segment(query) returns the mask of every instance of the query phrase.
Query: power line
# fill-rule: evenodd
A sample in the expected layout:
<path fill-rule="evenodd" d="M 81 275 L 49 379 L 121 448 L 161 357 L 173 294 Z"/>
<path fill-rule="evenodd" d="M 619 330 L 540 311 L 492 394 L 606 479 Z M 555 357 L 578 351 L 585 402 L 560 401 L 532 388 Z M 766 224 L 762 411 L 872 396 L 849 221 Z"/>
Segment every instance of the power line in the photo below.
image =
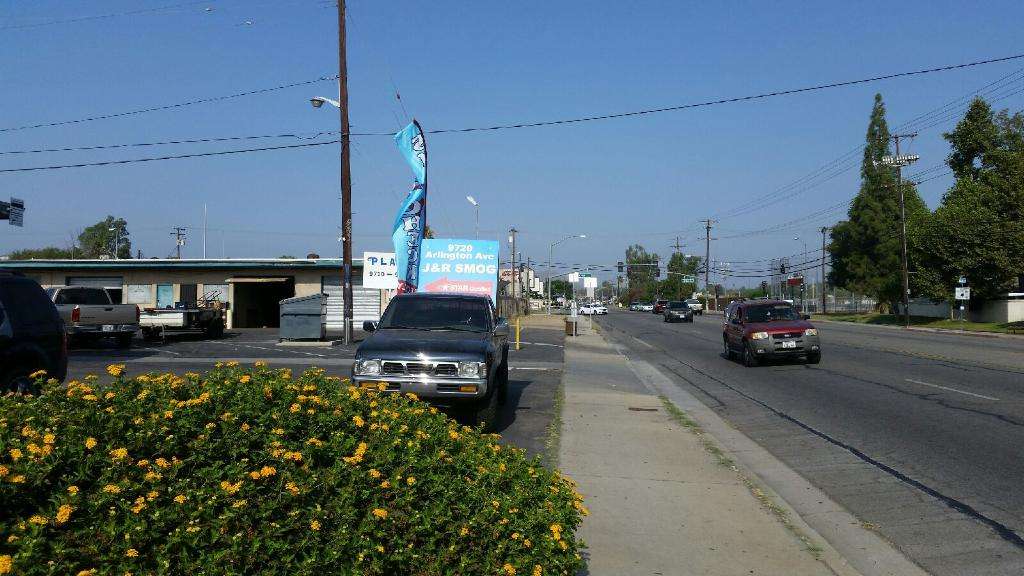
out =
<path fill-rule="evenodd" d="M 278 150 L 305 148 L 333 144 L 337 144 L 341 141 L 337 139 L 328 141 L 266 147 L 231 150 L 152 157 L 71 164 L 4 169 L 0 169 L 0 173 L 43 171 L 63 169 L 126 164 L 179 159 L 228 155 Z"/>
<path fill-rule="evenodd" d="M 205 98 L 167 105 L 157 106 L 110 114 L 100 115 L 77 119 L 25 125 L 12 127 L 0 128 L 0 133 L 76 124 L 100 120 L 124 117 L 158 111 L 176 109 L 194 105 L 210 103 L 266 93 L 338 79 L 338 75 L 333 76 L 325 76 L 310 80 L 225 95 Z"/>
<path fill-rule="evenodd" d="M 454 129 L 439 129 L 426 132 L 433 134 L 487 131 L 560 125 L 654 114 L 731 103 L 764 99 L 774 97 L 862 84 L 897 78 L 928 74 L 1015 60 L 1024 58 L 1024 54 L 1010 56 L 919 70 L 902 72 L 859 79 L 763 93 L 674 106 L 610 114 L 527 123 L 508 124 L 483 127 L 473 127 Z"/>
<path fill-rule="evenodd" d="M 169 145 L 239 141 L 266 139 L 295 138 L 309 140 L 328 135 L 338 135 L 339 131 L 321 131 L 307 134 L 288 133 L 269 135 L 260 135 L 221 137 L 195 138 L 188 139 L 101 145 L 81 146 L 57 148 L 44 148 L 21 150 L 0 151 L 0 155 L 10 155 L 85 151 L 115 149 L 135 147 L 151 147 Z M 358 134 L 349 134 L 353 137 Z"/>
<path fill-rule="evenodd" d="M 205 4 L 207 5 L 215 2 L 218 0 L 201 0 L 177 4 L 105 14 L 62 19 L 55 19 L 42 22 L 0 26 L 0 30 L 8 30 L 34 28 L 64 24 L 75 23 L 143 14 L 159 12 Z"/>

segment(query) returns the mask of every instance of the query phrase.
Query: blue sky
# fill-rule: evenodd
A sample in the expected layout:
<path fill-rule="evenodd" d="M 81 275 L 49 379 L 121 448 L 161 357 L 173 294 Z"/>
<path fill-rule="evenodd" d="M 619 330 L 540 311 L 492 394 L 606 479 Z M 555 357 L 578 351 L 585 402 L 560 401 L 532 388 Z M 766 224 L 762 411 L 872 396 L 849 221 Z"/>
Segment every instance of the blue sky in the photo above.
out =
<path fill-rule="evenodd" d="M 349 82 L 353 131 L 395 131 L 414 114 L 428 130 L 555 119 L 676 105 L 1024 53 L 1019 27 L 1024 11 L 1021 2 L 804 3 L 800 2 L 434 2 L 349 0 Z M 695 220 L 729 212 L 811 173 L 862 143 L 874 92 L 883 92 L 891 125 L 902 123 L 1023 68 L 1024 60 L 932 75 L 744 103 L 566 126 L 430 136 L 430 223 L 442 237 L 472 236 L 474 210 L 464 198 L 468 193 L 480 200 L 481 237 L 504 239 L 510 226 L 520 229 L 519 251 L 545 261 L 550 243 L 565 234 L 584 233 L 590 238 L 558 246 L 555 261 L 606 264 L 622 259 L 626 245 L 638 242 L 667 257 L 678 234 L 691 252 L 703 253 L 702 230 Z M 0 30 L 0 127 L 67 120 L 286 84 L 337 73 L 336 15 L 332 4 L 321 0 L 213 1 L 136 15 Z M 67 242 L 76 230 L 110 214 L 127 218 L 135 247 L 148 256 L 167 256 L 174 247 L 171 226 L 190 226 L 184 256 L 201 257 L 203 203 L 209 205 L 209 256 L 337 255 L 339 214 L 337 145 L 298 150 L 45 172 L 0 174 L 0 196 L 22 196 L 28 205 L 25 229 L 0 228 L 0 251 Z M 336 87 L 328 83 L 173 110 L 51 128 L 0 132 L 0 150 L 337 130 L 337 113 L 307 104 L 312 95 L 336 96 Z M 716 223 L 711 257 L 750 270 L 765 266 L 744 261 L 790 255 L 821 244 L 818 228 L 843 216 L 835 210 L 768 234 L 741 235 L 796 219 L 853 197 L 858 184 L 856 167 L 791 197 Z M 412 177 L 389 137 L 356 137 L 352 161 L 355 251 L 388 249 L 391 221 Z M 0 1 L 0 28 L 177 4 L 182 2 L 4 1 Z M 0 156 L 0 169 L 298 143 L 282 140 Z M 942 163 L 948 149 L 940 136 L 956 119 L 925 129 L 908 147 L 923 158 L 911 173 Z M 950 182 L 948 175 L 922 184 L 920 193 L 933 208 Z M 1024 96 L 1015 93 L 995 106 L 1022 109 Z M 997 94 L 1024 88 L 1020 79 Z"/>

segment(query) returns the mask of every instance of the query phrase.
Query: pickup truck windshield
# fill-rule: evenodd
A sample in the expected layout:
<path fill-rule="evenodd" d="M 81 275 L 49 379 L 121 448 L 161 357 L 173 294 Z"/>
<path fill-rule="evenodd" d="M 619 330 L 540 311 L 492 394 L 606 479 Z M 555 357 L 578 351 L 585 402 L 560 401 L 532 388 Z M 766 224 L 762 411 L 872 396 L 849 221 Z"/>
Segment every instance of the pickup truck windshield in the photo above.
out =
<path fill-rule="evenodd" d="M 670 302 L 668 305 L 669 310 L 687 309 L 690 307 L 684 302 Z"/>
<path fill-rule="evenodd" d="M 48 295 L 52 298 L 54 293 L 58 293 L 54 304 L 59 305 L 107 305 L 111 304 L 109 297 L 103 289 L 95 288 L 69 288 L 57 289 L 51 288 L 47 290 Z"/>
<path fill-rule="evenodd" d="M 800 316 L 794 308 L 788 305 L 781 304 L 777 305 L 753 306 L 746 309 L 746 322 L 751 323 L 767 322 L 783 320 L 801 320 Z"/>
<path fill-rule="evenodd" d="M 395 300 L 386 310 L 378 326 L 379 329 L 394 329 L 405 328 L 431 330 L 460 330 L 478 332 L 490 331 L 490 311 L 487 303 L 479 300 L 408 298 Z"/>

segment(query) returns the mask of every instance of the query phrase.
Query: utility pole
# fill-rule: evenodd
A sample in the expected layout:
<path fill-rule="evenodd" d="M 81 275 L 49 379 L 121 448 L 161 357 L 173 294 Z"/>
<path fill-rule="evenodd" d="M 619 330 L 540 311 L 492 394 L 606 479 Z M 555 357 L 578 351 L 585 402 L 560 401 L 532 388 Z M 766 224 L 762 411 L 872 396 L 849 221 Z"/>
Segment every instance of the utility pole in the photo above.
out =
<path fill-rule="evenodd" d="M 207 205 L 208 204 L 204 203 L 203 226 L 203 259 L 207 259 Z"/>
<path fill-rule="evenodd" d="M 826 289 L 825 270 L 826 248 L 826 235 L 829 228 L 824 226 L 820 230 L 822 237 L 821 267 L 820 271 L 821 281 L 821 313 L 826 314 Z"/>
<path fill-rule="evenodd" d="M 711 291 L 709 278 L 710 268 L 710 243 L 711 237 L 710 235 L 713 222 L 710 218 L 703 221 L 705 223 L 706 233 L 705 239 L 706 241 L 705 270 L 705 290 L 708 296 Z M 712 309 L 710 305 L 708 309 Z"/>
<path fill-rule="evenodd" d="M 518 232 L 514 227 L 511 227 L 509 231 L 509 241 L 511 245 L 511 265 L 510 269 L 511 275 L 512 297 L 515 298 L 517 294 L 517 281 L 516 258 L 516 236 Z"/>
<path fill-rule="evenodd" d="M 883 158 L 881 164 L 896 167 L 896 187 L 898 192 L 901 226 L 901 253 L 902 299 L 904 311 L 904 324 L 908 329 L 910 324 L 909 303 L 909 284 L 906 227 L 905 202 L 902 179 L 902 167 L 916 161 L 919 157 L 915 155 L 901 156 L 900 151 L 900 140 L 917 136 L 916 132 L 907 134 L 896 134 L 891 136 L 895 144 L 895 156 L 888 156 Z"/>
<path fill-rule="evenodd" d="M 187 228 L 183 227 L 175 227 L 170 235 L 175 236 L 176 242 L 176 258 L 180 260 L 181 258 L 181 248 L 185 242 L 186 232 Z"/>
<path fill-rule="evenodd" d="M 674 244 L 670 245 L 670 247 L 674 248 L 675 253 L 680 253 L 682 249 L 685 245 L 681 243 L 681 239 L 677 236 Z"/>
<path fill-rule="evenodd" d="M 344 343 L 349 346 L 353 340 L 352 328 L 353 315 L 352 262 L 352 228 L 350 158 L 348 89 L 347 84 L 346 23 L 346 0 L 338 0 L 339 77 L 340 151 L 340 183 L 342 200 L 341 215 L 342 219 L 343 283 L 343 303 Z"/>

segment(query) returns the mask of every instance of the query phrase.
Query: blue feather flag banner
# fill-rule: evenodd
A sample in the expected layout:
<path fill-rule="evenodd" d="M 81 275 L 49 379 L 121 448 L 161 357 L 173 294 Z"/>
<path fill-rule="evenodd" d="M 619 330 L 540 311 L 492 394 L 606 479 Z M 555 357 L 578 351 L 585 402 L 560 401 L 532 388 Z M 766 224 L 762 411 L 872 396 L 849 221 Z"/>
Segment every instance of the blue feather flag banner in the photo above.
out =
<path fill-rule="evenodd" d="M 415 120 L 394 136 L 398 149 L 406 159 L 413 171 L 415 180 L 413 187 L 404 201 L 394 221 L 392 238 L 395 251 L 399 293 L 416 292 L 418 285 L 420 251 L 426 223 L 427 177 L 427 156 L 424 136 L 420 125 Z"/>

